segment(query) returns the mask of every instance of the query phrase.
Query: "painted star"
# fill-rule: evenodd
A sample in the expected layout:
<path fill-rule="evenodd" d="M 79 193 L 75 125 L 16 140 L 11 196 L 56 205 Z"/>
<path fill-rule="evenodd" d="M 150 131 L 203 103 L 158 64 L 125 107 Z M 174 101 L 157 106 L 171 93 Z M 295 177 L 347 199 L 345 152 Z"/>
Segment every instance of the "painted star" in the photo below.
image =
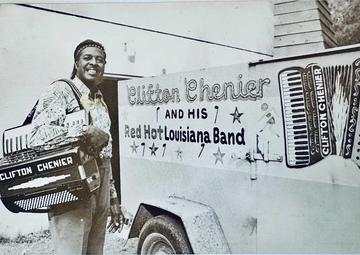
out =
<path fill-rule="evenodd" d="M 183 152 L 179 147 L 177 151 L 176 149 L 177 157 L 177 159 L 182 159 L 183 153 Z"/>
<path fill-rule="evenodd" d="M 243 114 L 244 113 L 239 113 L 238 109 L 236 106 L 235 109 L 234 113 L 231 113 L 229 114 L 233 116 L 233 123 L 234 123 L 236 119 L 240 124 L 241 122 L 240 123 L 240 118 Z"/>
<path fill-rule="evenodd" d="M 156 153 L 155 153 L 158 149 L 160 147 L 156 147 L 154 143 L 153 144 L 151 147 L 148 148 L 151 150 L 151 157 L 152 155 L 156 156 Z"/>
<path fill-rule="evenodd" d="M 135 142 L 134 140 L 132 145 L 129 146 L 132 148 L 132 153 L 134 153 L 134 151 L 137 155 L 137 149 L 139 146 L 135 144 Z"/>
<path fill-rule="evenodd" d="M 219 146 L 218 149 L 216 153 L 213 153 L 214 157 L 215 155 L 216 161 L 215 159 L 215 163 L 216 165 L 219 160 L 223 165 L 223 158 L 225 154 L 226 153 L 221 153 L 220 148 Z"/>

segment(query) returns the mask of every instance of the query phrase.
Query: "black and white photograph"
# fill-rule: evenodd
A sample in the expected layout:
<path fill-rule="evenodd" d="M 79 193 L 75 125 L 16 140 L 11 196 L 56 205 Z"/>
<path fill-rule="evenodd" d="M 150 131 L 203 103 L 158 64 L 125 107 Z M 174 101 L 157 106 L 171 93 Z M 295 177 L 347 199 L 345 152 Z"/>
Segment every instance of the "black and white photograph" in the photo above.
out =
<path fill-rule="evenodd" d="M 0 102 L 0 216 L 0 254 L 42 255 L 95 254 L 341 254 L 360 253 L 360 15 L 360 1 L 336 0 L 138 1 L 101 2 L 96 0 L 73 2 L 41 1 L 0 2 L 0 85 L 2 98 Z"/>

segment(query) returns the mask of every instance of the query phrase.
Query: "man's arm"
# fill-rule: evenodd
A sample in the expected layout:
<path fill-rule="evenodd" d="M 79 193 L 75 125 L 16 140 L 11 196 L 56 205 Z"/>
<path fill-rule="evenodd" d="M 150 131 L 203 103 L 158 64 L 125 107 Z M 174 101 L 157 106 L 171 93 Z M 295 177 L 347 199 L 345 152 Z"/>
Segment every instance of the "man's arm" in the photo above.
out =
<path fill-rule="evenodd" d="M 112 174 L 110 171 L 110 214 L 111 218 L 108 227 L 109 232 L 113 233 L 117 231 L 120 232 L 122 231 L 125 220 L 124 217 L 119 200 L 117 196 L 117 194 L 114 183 L 115 183 L 112 176 Z"/>
<path fill-rule="evenodd" d="M 64 122 L 67 113 L 79 110 L 80 108 L 70 87 L 64 82 L 57 81 L 50 85 L 45 92 L 39 99 L 38 105 L 34 115 L 33 122 L 32 120 L 33 128 L 30 140 L 30 145 L 33 147 L 56 142 L 64 140 L 68 131 L 67 127 L 62 126 Z"/>

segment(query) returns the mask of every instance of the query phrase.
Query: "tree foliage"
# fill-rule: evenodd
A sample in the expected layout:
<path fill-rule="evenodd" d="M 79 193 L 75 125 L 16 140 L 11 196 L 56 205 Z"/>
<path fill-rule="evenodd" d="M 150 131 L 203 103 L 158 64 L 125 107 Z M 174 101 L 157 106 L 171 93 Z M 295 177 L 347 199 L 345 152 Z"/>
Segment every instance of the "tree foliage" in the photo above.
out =
<path fill-rule="evenodd" d="M 339 46 L 344 45 L 348 45 L 358 43 L 360 43 L 360 0 L 329 0 L 329 6 L 331 10 L 332 19 L 334 27 L 335 35 L 337 41 Z"/>

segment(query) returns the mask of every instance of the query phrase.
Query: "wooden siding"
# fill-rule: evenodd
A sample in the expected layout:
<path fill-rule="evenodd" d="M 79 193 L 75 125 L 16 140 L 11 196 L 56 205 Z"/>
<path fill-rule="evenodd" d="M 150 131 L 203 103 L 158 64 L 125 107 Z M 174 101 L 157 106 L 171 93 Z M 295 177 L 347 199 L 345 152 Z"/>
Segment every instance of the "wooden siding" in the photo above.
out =
<path fill-rule="evenodd" d="M 336 47 L 337 45 L 332 27 L 331 17 L 327 2 L 326 0 L 273 0 L 274 4 L 275 29 L 274 30 L 274 57 L 314 52 L 331 47 Z"/>

